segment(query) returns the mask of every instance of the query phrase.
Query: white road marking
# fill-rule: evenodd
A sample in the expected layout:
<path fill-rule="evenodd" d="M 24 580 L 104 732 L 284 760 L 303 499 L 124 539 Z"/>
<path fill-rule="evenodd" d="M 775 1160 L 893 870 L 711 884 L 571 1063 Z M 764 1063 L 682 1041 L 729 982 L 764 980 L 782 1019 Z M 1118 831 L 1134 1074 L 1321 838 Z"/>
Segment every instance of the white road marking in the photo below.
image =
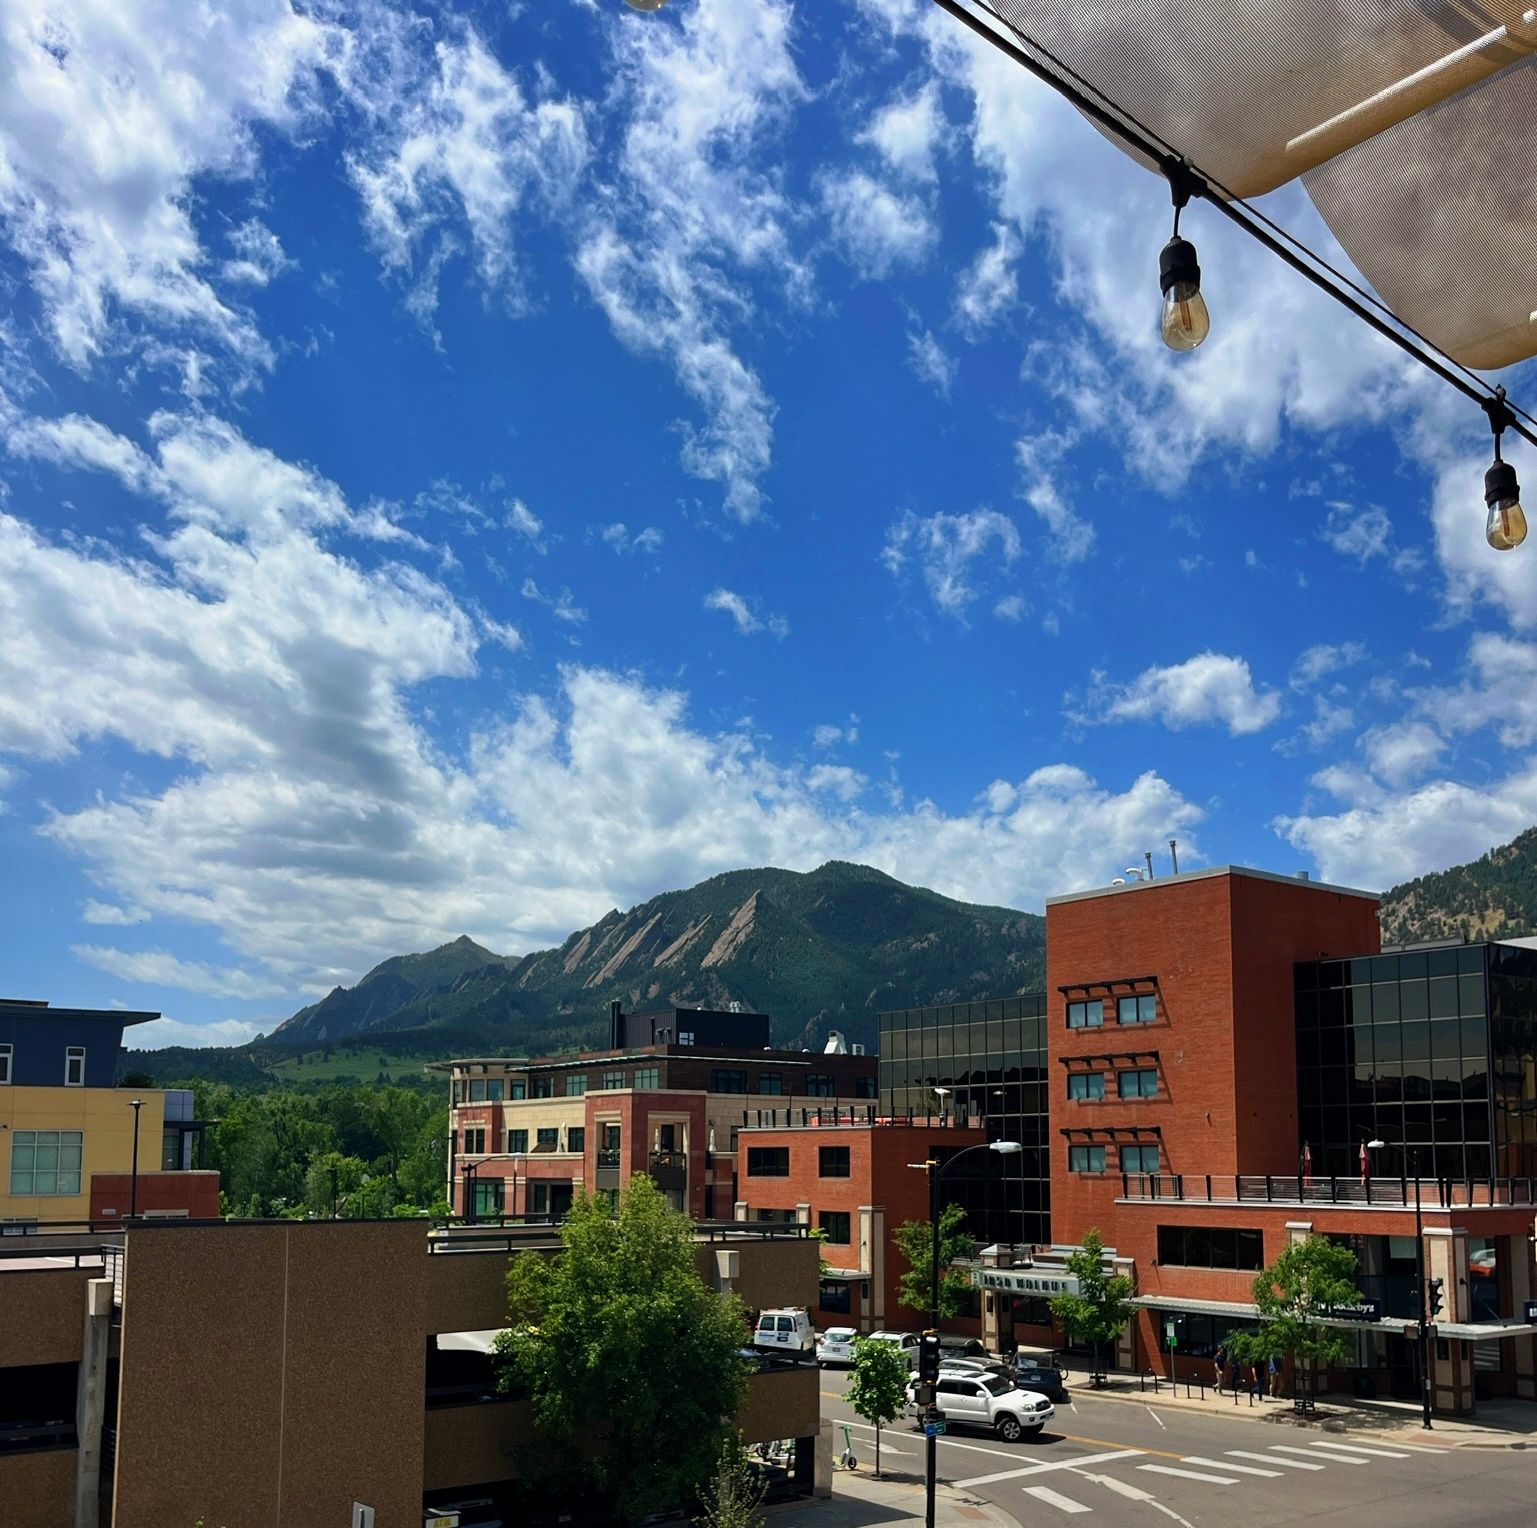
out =
<path fill-rule="evenodd" d="M 1146 1409 L 1151 1417 L 1161 1428 L 1166 1430 L 1166 1426 L 1156 1412 L 1155 1412 L 1149 1404 Z"/>
<path fill-rule="evenodd" d="M 1272 1451 L 1289 1453 L 1317 1459 L 1316 1448 L 1304 1448 L 1286 1445 L 1271 1445 Z M 1342 1454 L 1325 1456 L 1330 1463 L 1341 1463 L 1364 1466 L 1371 1462 L 1367 1459 Z"/>
<path fill-rule="evenodd" d="M 1138 1470 L 1222 1485 L 1232 1485 L 1238 1483 L 1235 1477 L 1205 1473 L 1168 1466 L 1151 1464 L 1137 1466 Z"/>
<path fill-rule="evenodd" d="M 1141 1502 L 1154 1502 L 1153 1495 L 1132 1484 L 1107 1475 L 1102 1475 L 1087 1471 L 1083 1471 L 1084 1478 L 1103 1486 L 1122 1496 Z"/>
<path fill-rule="evenodd" d="M 1323 1470 L 1325 1465 L 1318 1462 L 1305 1462 L 1301 1460 L 1277 1457 L 1273 1454 L 1260 1453 L 1240 1450 L 1226 1451 L 1226 1456 L 1254 1460 L 1266 1464 L 1283 1466 L 1289 1468 L 1313 1471 Z"/>
<path fill-rule="evenodd" d="M 1409 1458 L 1409 1454 L 1383 1448 L 1360 1445 L 1347 1445 L 1320 1441 L 1312 1445 L 1314 1448 L 1347 1454 L 1360 1454 L 1375 1457 L 1398 1459 Z"/>
<path fill-rule="evenodd" d="M 1062 1459 L 1009 1471 L 951 1482 L 956 1487 L 971 1487 L 1043 1473 L 1070 1470 L 1083 1466 L 1142 1455 L 1143 1450 L 1128 1449 Z"/>
<path fill-rule="evenodd" d="M 1280 1478 L 1283 1472 L 1276 1469 L 1267 1469 L 1229 1463 L 1225 1461 L 1201 1456 L 1184 1456 L 1182 1462 L 1250 1476 Z"/>
<path fill-rule="evenodd" d="M 1068 1514 L 1086 1513 L 1092 1511 L 1090 1507 L 1044 1486 L 1024 1487 L 1027 1494 Z"/>
<path fill-rule="evenodd" d="M 1019 1451 L 1015 1449 L 1010 1450 L 986 1447 L 952 1441 L 948 1436 L 942 1436 L 937 1440 L 942 1446 L 970 1451 L 981 1452 L 1003 1458 L 1015 1459 L 1019 1457 Z M 869 1424 L 852 1421 L 846 1424 L 839 1422 L 839 1426 L 846 1425 L 866 1431 L 873 1437 L 875 1429 Z M 887 1433 L 895 1430 L 889 1427 L 882 1430 Z M 911 1431 L 903 1435 L 911 1437 Z"/>

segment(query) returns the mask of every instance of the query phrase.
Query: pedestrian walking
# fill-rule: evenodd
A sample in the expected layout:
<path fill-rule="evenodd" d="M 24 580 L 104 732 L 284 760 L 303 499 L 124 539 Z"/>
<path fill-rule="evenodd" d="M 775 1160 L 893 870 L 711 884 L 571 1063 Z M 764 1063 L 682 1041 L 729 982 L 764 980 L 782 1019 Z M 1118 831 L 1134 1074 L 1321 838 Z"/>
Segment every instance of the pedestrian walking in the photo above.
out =
<path fill-rule="evenodd" d="M 1265 1393 L 1264 1372 L 1264 1365 L 1257 1359 L 1251 1366 L 1251 1394 L 1256 1399 L 1262 1399 Z"/>
<path fill-rule="evenodd" d="M 1282 1371 L 1278 1359 L 1272 1355 L 1269 1361 L 1269 1378 L 1270 1394 L 1272 1398 L 1282 1398 Z"/>
<path fill-rule="evenodd" d="M 1222 1393 L 1226 1366 L 1226 1353 L 1225 1348 L 1219 1345 L 1214 1354 L 1215 1376 L 1215 1387 L 1218 1393 Z"/>

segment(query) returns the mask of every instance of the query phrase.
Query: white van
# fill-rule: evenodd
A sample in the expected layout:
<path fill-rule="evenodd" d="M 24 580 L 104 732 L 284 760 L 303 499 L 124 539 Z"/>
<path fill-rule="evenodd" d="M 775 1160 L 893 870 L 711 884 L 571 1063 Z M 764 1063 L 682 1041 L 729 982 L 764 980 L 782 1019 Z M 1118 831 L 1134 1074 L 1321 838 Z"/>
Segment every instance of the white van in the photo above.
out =
<path fill-rule="evenodd" d="M 815 1348 L 815 1333 L 805 1308 L 775 1308 L 761 1312 L 754 1333 L 754 1346 L 761 1349 L 810 1354 Z"/>

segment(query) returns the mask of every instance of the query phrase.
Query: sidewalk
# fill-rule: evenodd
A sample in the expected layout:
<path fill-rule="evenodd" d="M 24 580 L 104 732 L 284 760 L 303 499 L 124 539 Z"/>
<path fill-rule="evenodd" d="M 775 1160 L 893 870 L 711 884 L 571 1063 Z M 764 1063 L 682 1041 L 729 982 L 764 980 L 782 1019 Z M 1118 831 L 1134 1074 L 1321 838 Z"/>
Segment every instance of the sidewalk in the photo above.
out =
<path fill-rule="evenodd" d="M 1366 1400 L 1333 1391 L 1317 1398 L 1314 1416 L 1306 1420 L 1295 1415 L 1292 1399 L 1252 1398 L 1246 1393 L 1216 1392 L 1195 1383 L 1159 1381 L 1155 1394 L 1151 1377 L 1141 1380 L 1135 1375 L 1111 1374 L 1107 1385 L 1094 1389 L 1085 1376 L 1069 1375 L 1069 1393 L 1075 1398 L 1082 1396 L 1205 1413 L 1212 1416 L 1239 1417 L 1285 1426 L 1317 1427 L 1332 1431 L 1362 1431 L 1438 1447 L 1537 1448 L 1537 1403 L 1514 1400 L 1481 1401 L 1474 1417 L 1462 1418 L 1435 1416 L 1431 1432 L 1424 1431 L 1419 1402 L 1381 1399 Z"/>
<path fill-rule="evenodd" d="M 880 1480 L 875 1479 L 870 1462 L 862 1458 L 856 1471 L 834 1470 L 832 1498 L 790 1504 L 768 1509 L 769 1528 L 870 1528 L 887 1528 L 891 1525 L 923 1524 L 925 1517 L 925 1496 L 923 1478 L 897 1470 L 884 1469 Z M 936 1487 L 935 1528 L 1019 1528 L 1017 1520 L 994 1505 L 940 1482 Z"/>

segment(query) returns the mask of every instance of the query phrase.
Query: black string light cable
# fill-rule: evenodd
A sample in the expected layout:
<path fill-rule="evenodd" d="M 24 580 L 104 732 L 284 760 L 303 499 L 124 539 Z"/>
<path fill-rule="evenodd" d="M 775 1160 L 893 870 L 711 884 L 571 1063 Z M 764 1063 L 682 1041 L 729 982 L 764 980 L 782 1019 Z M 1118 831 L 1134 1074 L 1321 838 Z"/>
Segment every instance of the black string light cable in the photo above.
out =
<path fill-rule="evenodd" d="M 1506 428 L 1537 447 L 1537 418 L 1508 400 L 1504 387 L 1494 386 L 1457 361 L 1306 244 L 1195 165 L 1153 131 L 982 0 L 972 0 L 975 10 L 958 0 L 934 0 L 942 9 L 1069 101 L 1086 116 L 1161 170 L 1169 182 L 1175 209 L 1174 234 L 1160 257 L 1160 283 L 1164 296 L 1164 339 L 1173 349 L 1192 350 L 1204 337 L 1210 324 L 1199 291 L 1199 270 L 1193 246 L 1178 234 L 1179 213 L 1190 199 L 1199 197 L 1384 338 L 1485 411 L 1495 434 L 1496 461 L 1486 476 L 1485 492 L 1490 514 L 1488 540 L 1498 550 L 1512 549 L 1526 535 L 1513 468 L 1499 456 L 1500 438 Z M 977 9 L 1012 35 L 1006 37 L 976 13 Z M 1498 503 L 1505 506 L 1498 533 L 1495 527 Z"/>

